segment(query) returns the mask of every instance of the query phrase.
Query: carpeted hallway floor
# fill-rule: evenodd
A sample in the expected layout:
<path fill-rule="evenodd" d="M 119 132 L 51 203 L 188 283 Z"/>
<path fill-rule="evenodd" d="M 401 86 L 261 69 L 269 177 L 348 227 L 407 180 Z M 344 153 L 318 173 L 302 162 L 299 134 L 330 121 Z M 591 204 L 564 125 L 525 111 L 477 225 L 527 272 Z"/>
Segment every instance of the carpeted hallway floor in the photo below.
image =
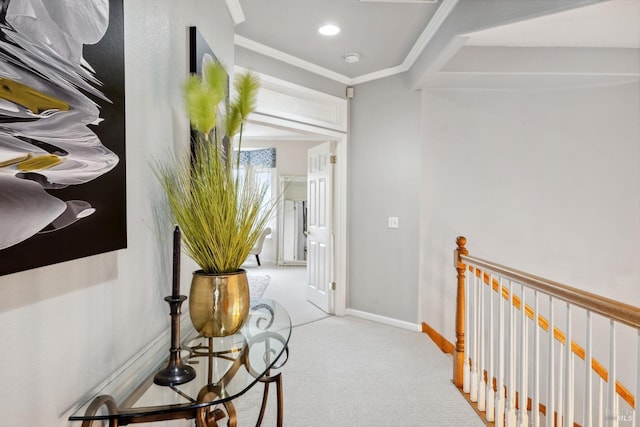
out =
<path fill-rule="evenodd" d="M 264 299 L 273 299 L 277 301 L 286 308 L 292 321 L 292 325 L 297 326 L 323 318 L 328 317 L 326 313 L 307 301 L 306 294 L 307 273 L 305 267 L 293 267 L 287 266 L 281 267 L 268 263 L 264 263 L 260 267 L 250 258 L 242 268 L 246 269 L 249 279 L 253 276 L 269 276 L 269 282 L 263 295 Z"/>
<path fill-rule="evenodd" d="M 364 427 L 383 426 L 406 427 L 439 426 L 483 426 L 484 424 L 451 382 L 451 358 L 443 353 L 423 334 L 396 328 L 357 318 L 348 317 L 329 317 L 294 328 L 289 345 L 289 360 L 282 369 L 284 397 L 284 425 L 290 427 Z M 257 385 L 244 398 L 236 401 L 239 425 L 255 425 L 263 387 Z M 275 389 L 272 389 L 264 426 L 275 426 Z"/>
<path fill-rule="evenodd" d="M 290 312 L 294 326 L 289 345 L 289 360 L 282 369 L 284 398 L 284 427 L 364 427 L 383 426 L 406 427 L 441 426 L 483 426 L 484 424 L 451 382 L 452 359 L 438 349 L 425 334 L 405 330 L 357 318 L 328 316 L 305 301 L 303 281 L 305 277 L 303 268 L 287 267 L 281 272 L 279 267 L 267 266 L 255 270 L 248 268 L 248 274 L 267 274 L 272 278 L 263 297 L 277 299 Z M 262 385 L 257 385 L 242 398 L 235 401 L 240 426 L 255 425 L 262 395 Z M 275 427 L 275 387 L 270 392 L 269 404 L 263 427 Z"/>

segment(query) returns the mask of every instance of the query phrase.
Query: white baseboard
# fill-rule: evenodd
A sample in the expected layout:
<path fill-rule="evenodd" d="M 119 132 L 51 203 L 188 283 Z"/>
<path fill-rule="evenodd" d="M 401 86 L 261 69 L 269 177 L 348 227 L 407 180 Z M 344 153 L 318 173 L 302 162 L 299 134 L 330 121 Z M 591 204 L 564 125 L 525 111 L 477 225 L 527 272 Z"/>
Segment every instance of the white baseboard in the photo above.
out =
<path fill-rule="evenodd" d="M 360 318 L 384 324 L 391 326 L 416 332 L 421 332 L 422 330 L 421 325 L 408 322 L 383 316 L 366 312 L 361 311 L 348 308 L 345 311 L 345 315 L 349 315 Z"/>

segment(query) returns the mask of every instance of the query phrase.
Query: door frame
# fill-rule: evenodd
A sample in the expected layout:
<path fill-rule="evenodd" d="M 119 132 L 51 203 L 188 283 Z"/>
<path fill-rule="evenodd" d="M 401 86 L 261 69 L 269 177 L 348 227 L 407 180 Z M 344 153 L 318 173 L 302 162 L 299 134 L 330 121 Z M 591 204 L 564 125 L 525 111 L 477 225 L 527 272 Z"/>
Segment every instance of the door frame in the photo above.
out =
<path fill-rule="evenodd" d="M 345 315 L 346 307 L 348 283 L 348 250 L 347 232 L 348 228 L 347 219 L 347 188 L 348 166 L 347 133 L 292 120 L 281 118 L 255 112 L 249 116 L 248 122 L 309 135 L 322 137 L 335 142 L 335 148 L 337 159 L 335 166 L 334 187 L 334 220 L 335 248 L 334 271 L 336 282 L 336 287 L 333 297 L 333 313 L 339 316 Z"/>

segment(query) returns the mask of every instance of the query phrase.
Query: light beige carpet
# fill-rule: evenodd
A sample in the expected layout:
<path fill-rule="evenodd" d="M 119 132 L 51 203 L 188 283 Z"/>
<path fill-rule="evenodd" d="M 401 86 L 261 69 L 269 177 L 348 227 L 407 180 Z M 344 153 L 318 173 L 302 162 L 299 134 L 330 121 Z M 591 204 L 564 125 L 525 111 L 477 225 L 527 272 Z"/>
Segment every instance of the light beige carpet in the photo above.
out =
<path fill-rule="evenodd" d="M 250 281 L 253 276 L 268 275 L 270 278 L 268 287 L 264 293 L 264 298 L 278 301 L 288 312 L 293 325 L 297 326 L 329 316 L 317 307 L 307 301 L 306 293 L 307 285 L 307 273 L 305 267 L 287 266 L 282 267 L 267 263 L 263 263 L 260 267 L 255 264 L 248 262 L 242 267 L 247 271 L 247 275 Z"/>
<path fill-rule="evenodd" d="M 484 424 L 451 382 L 452 360 L 435 346 L 425 334 L 400 329 L 353 317 L 330 317 L 294 328 L 289 346 L 290 350 L 288 363 L 282 368 L 284 399 L 284 427 L 364 427 L 383 426 L 406 427 L 441 426 L 483 426 Z M 258 384 L 244 396 L 234 402 L 238 411 L 238 424 L 242 426 L 255 425 L 262 394 L 262 385 Z M 270 392 L 269 406 L 263 426 L 268 427 L 275 426 L 275 387 Z"/>

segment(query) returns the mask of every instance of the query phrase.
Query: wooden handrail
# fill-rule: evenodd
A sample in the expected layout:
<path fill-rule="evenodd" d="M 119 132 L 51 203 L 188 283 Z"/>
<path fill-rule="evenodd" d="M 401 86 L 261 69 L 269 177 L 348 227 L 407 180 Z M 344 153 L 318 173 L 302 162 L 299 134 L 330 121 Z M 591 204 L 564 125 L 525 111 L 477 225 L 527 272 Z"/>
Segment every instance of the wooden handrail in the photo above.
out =
<path fill-rule="evenodd" d="M 640 308 L 604 297 L 530 274 L 479 258 L 465 254 L 460 254 L 459 258 L 462 263 L 469 264 L 497 273 L 502 276 L 526 285 L 531 288 L 588 310 L 602 315 L 637 329 L 640 329 Z"/>

